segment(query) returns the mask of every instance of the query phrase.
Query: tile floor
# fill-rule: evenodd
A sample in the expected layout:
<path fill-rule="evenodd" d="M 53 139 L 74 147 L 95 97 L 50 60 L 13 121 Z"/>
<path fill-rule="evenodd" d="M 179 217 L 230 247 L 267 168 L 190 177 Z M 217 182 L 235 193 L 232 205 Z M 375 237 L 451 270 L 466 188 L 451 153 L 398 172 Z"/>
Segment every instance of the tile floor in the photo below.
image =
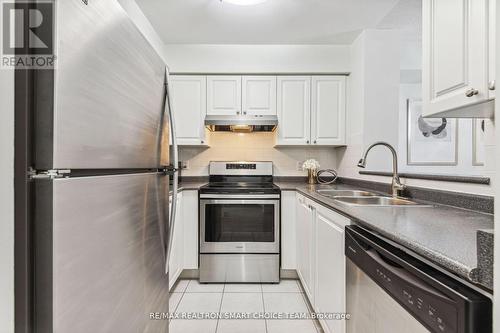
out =
<path fill-rule="evenodd" d="M 248 313 L 275 313 L 279 312 L 296 313 L 309 313 L 309 307 L 299 282 L 295 280 L 282 280 L 280 284 L 201 284 L 196 280 L 179 280 L 170 295 L 169 307 L 171 313 Z M 170 324 L 170 333 L 296 333 L 323 333 L 317 321 L 307 319 L 301 320 L 266 319 L 199 319 L 195 320 L 181 319 L 173 319 Z"/>

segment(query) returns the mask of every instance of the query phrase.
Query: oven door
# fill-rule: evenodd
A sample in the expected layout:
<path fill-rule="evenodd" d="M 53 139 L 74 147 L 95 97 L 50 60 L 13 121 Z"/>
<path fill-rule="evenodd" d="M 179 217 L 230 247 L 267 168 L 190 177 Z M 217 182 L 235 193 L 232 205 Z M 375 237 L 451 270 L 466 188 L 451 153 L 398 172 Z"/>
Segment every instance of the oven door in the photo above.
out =
<path fill-rule="evenodd" d="M 200 253 L 279 253 L 279 239 L 280 201 L 276 199 L 200 199 Z"/>

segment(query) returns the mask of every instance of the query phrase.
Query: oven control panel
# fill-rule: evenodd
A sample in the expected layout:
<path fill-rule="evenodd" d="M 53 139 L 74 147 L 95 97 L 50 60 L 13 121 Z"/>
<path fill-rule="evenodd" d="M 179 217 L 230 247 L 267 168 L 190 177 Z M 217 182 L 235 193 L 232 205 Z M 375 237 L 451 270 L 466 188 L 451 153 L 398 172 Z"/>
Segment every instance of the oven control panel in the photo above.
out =
<path fill-rule="evenodd" d="M 256 170 L 257 166 L 256 164 L 240 163 L 230 163 L 226 164 L 226 169 L 229 170 Z"/>
<path fill-rule="evenodd" d="M 209 175 L 212 176 L 268 176 L 273 176 L 273 163 L 271 162 L 240 161 L 214 161 L 209 163 Z"/>

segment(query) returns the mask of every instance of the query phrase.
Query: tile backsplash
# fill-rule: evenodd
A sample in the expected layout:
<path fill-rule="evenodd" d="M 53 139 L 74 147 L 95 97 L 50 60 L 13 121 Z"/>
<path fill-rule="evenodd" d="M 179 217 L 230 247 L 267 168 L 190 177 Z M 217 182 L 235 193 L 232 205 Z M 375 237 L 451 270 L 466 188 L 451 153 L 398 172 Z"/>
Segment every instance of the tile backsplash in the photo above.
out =
<path fill-rule="evenodd" d="M 208 175 L 208 165 L 210 161 L 274 161 L 274 172 L 276 176 L 303 176 L 307 174 L 303 171 L 297 169 L 305 159 L 314 158 L 319 161 L 322 169 L 330 168 L 337 169 L 337 157 L 335 153 L 335 148 L 314 146 L 308 147 L 275 147 L 276 137 L 276 133 L 241 133 L 219 132 L 207 132 L 207 137 L 210 148 L 194 147 L 180 147 L 179 152 L 179 159 L 184 162 L 187 162 L 188 169 L 182 171 L 182 176 L 204 176 Z"/>

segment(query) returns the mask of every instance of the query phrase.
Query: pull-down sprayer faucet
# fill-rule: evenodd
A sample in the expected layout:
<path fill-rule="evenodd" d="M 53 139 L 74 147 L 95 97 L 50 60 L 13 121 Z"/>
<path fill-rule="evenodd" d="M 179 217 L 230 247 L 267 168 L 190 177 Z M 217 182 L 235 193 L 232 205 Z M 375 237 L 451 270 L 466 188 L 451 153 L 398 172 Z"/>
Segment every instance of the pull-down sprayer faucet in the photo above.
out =
<path fill-rule="evenodd" d="M 405 185 L 401 183 L 398 173 L 397 153 L 393 146 L 385 142 L 376 142 L 369 146 L 366 150 L 362 158 L 358 162 L 357 166 L 361 168 L 366 168 L 366 162 L 367 156 L 370 150 L 376 146 L 384 146 L 388 148 L 391 152 L 393 156 L 393 172 L 391 188 L 392 190 L 392 196 L 396 197 L 400 196 L 401 192 L 405 189 Z"/>

